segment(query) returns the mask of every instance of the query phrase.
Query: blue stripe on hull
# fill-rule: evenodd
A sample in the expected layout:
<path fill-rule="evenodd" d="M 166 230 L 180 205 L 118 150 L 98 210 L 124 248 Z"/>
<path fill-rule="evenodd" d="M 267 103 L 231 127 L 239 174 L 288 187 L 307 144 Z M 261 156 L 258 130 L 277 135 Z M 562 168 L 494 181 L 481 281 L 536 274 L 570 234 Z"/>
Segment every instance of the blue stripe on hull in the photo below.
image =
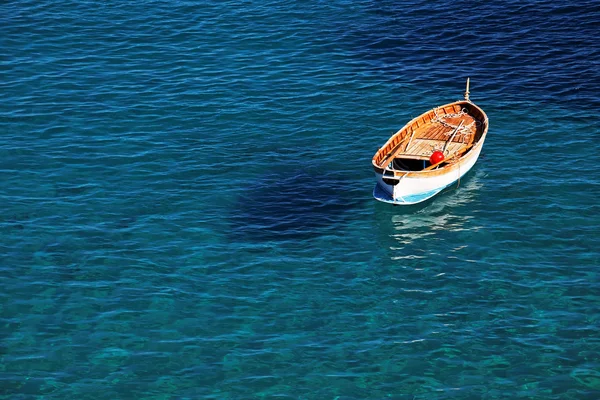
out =
<path fill-rule="evenodd" d="M 380 201 L 388 203 L 403 205 L 407 205 L 419 203 L 428 199 L 434 196 L 457 181 L 455 181 L 445 186 L 429 191 L 407 196 L 404 196 L 400 199 L 393 199 L 392 195 L 391 195 L 383 189 L 381 188 L 379 184 L 376 184 L 373 193 L 374 198 Z"/>

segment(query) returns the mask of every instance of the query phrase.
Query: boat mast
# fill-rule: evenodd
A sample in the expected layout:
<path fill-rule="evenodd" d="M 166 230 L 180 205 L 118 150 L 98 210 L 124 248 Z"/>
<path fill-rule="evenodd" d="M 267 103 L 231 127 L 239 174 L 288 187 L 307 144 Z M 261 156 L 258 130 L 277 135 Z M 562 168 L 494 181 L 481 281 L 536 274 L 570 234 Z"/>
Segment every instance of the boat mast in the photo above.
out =
<path fill-rule="evenodd" d="M 464 94 L 464 97 L 466 101 L 470 101 L 469 96 L 470 92 L 469 91 L 470 78 L 468 77 L 467 79 L 466 90 Z"/>

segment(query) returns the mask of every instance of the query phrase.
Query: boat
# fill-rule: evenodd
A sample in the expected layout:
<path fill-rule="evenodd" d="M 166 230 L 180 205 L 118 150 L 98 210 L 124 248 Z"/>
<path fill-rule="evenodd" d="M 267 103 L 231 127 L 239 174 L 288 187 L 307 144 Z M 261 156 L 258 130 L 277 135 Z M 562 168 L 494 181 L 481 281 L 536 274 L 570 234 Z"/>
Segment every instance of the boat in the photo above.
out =
<path fill-rule="evenodd" d="M 385 144 L 371 158 L 377 181 L 373 194 L 374 198 L 380 201 L 397 205 L 409 205 L 419 203 L 429 199 L 461 179 L 475 164 L 479 157 L 487 134 L 489 122 L 486 113 L 469 99 L 469 88 L 470 81 L 468 77 L 464 99 L 433 108 L 413 119 L 389 138 Z"/>

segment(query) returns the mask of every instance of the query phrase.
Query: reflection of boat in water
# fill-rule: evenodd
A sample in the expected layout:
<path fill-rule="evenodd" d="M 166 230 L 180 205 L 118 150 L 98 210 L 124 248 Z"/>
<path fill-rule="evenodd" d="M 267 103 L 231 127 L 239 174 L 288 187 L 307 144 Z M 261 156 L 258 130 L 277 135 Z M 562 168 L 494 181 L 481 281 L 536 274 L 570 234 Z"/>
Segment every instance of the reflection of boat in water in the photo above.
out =
<path fill-rule="evenodd" d="M 459 212 L 469 207 L 478 196 L 485 180 L 481 178 L 485 175 L 481 170 L 461 181 L 459 188 L 442 194 L 436 201 L 410 206 L 410 212 L 404 213 L 394 213 L 391 218 L 391 229 L 390 236 L 394 238 L 401 248 L 415 242 L 421 243 L 429 237 L 434 236 L 443 231 L 454 233 L 479 228 L 475 226 L 470 226 L 469 222 L 473 217 L 468 213 Z M 398 254 L 398 259 L 406 256 Z M 396 246 L 393 250 L 399 250 Z"/>
<path fill-rule="evenodd" d="M 432 197 L 459 179 L 470 170 L 477 161 L 485 140 L 488 129 L 488 118 L 484 111 L 469 100 L 469 80 L 467 80 L 467 87 L 464 100 L 454 102 L 433 109 L 413 119 L 389 139 L 373 156 L 372 162 L 378 182 L 372 195 L 378 200 L 394 204 L 407 205 L 419 203 Z"/>

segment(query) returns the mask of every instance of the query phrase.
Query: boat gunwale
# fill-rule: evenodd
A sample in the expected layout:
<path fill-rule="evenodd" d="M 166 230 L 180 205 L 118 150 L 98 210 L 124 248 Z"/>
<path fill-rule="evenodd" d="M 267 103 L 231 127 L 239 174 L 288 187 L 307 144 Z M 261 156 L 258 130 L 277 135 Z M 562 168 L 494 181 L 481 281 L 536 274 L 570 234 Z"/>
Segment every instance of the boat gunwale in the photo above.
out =
<path fill-rule="evenodd" d="M 378 150 L 372 158 L 372 162 L 375 172 L 381 174 L 390 179 L 406 177 L 410 177 L 414 178 L 419 177 L 424 178 L 442 175 L 450 172 L 458 168 L 474 155 L 479 153 L 477 149 L 483 146 L 489 127 L 489 122 L 487 114 L 483 110 L 483 109 L 470 100 L 458 100 L 453 102 L 442 105 L 426 111 L 422 113 L 408 122 L 399 130 L 390 137 Z M 380 167 L 375 160 L 383 149 L 397 137 L 405 132 L 414 125 L 425 115 L 435 110 L 463 104 L 468 104 L 474 107 L 480 113 L 483 118 L 483 130 L 477 142 L 455 161 L 435 169 L 418 171 L 390 170 L 384 167 Z M 384 172 L 389 174 L 385 176 Z M 392 176 L 390 172 L 394 173 Z"/>

